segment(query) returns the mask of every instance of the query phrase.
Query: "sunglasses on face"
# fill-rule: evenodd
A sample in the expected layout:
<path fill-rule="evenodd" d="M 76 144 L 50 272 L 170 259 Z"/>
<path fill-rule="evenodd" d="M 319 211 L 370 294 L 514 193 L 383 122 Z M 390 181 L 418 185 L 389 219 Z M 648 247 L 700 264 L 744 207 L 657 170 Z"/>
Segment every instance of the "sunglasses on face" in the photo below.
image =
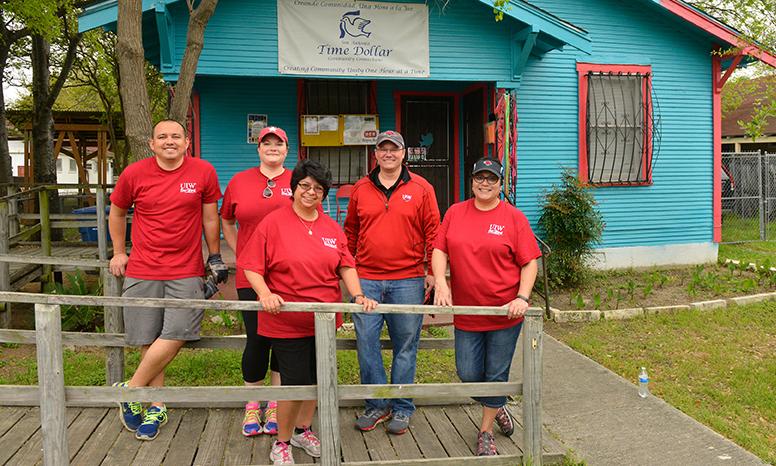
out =
<path fill-rule="evenodd" d="M 299 182 L 297 186 L 298 188 L 302 190 L 302 192 L 307 192 L 311 189 L 313 189 L 316 195 L 322 195 L 324 191 L 323 187 L 305 182 Z"/>
<path fill-rule="evenodd" d="M 273 193 L 272 188 L 276 187 L 276 183 L 275 180 L 269 179 L 267 181 L 267 185 L 262 194 L 264 198 L 268 199 L 272 197 Z"/>
<path fill-rule="evenodd" d="M 473 175 L 473 180 L 478 183 L 486 182 L 491 185 L 493 185 L 499 182 L 500 178 L 494 175 L 487 175 L 480 173 Z"/>

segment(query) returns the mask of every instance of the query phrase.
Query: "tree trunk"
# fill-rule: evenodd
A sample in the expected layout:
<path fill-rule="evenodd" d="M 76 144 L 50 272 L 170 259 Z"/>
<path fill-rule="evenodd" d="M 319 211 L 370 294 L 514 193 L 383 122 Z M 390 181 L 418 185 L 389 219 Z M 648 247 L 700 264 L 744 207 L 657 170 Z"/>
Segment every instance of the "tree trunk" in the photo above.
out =
<path fill-rule="evenodd" d="M 195 78 L 198 60 L 203 47 L 204 41 L 205 28 L 217 5 L 218 0 L 202 0 L 196 9 L 191 12 L 188 24 L 187 39 L 186 47 L 181 64 L 178 81 L 176 85 L 170 112 L 170 118 L 179 122 L 185 127 L 189 104 Z"/>
<path fill-rule="evenodd" d="M 120 92 L 125 122 L 125 132 L 133 159 L 138 160 L 152 155 L 148 142 L 152 135 L 150 106 L 145 74 L 145 66 L 144 51 L 142 43 L 142 0 L 123 0 L 118 3 L 118 15 L 116 52 L 121 79 L 120 86 Z"/>
<path fill-rule="evenodd" d="M 48 105 L 50 90 L 50 73 L 49 69 L 50 57 L 50 44 L 42 36 L 32 35 L 32 85 L 33 103 L 32 122 L 34 181 L 38 183 L 56 184 L 56 162 L 53 156 L 53 120 L 52 107 Z"/>

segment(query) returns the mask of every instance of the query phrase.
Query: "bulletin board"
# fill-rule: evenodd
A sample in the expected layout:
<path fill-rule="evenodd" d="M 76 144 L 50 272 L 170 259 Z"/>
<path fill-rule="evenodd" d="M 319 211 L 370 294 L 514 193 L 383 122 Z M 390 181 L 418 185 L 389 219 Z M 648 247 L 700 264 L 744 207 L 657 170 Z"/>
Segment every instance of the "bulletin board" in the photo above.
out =
<path fill-rule="evenodd" d="M 301 146 L 328 147 L 354 145 L 374 145 L 379 131 L 379 119 L 377 115 L 365 114 L 345 114 L 340 115 L 302 115 L 300 119 Z"/>

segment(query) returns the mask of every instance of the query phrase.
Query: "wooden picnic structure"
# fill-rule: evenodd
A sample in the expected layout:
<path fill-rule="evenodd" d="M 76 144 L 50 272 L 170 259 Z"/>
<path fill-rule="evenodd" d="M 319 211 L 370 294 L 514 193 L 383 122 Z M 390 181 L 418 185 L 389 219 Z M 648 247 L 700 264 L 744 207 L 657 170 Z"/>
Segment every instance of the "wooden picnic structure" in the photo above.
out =
<path fill-rule="evenodd" d="M 233 386 L 141 388 L 121 389 L 110 386 L 64 386 L 63 345 L 105 348 L 107 385 L 124 380 L 123 306 L 260 311 L 259 302 L 121 298 L 118 280 L 109 273 L 105 210 L 106 186 L 95 186 L 97 209 L 93 219 L 48 216 L 46 186 L 0 198 L 0 299 L 8 316 L 8 303 L 27 303 L 35 305 L 35 330 L 0 329 L 0 342 L 36 345 L 38 372 L 38 386 L 0 386 L 0 463 L 57 465 L 78 464 L 262 464 L 268 460 L 269 438 L 250 439 L 236 438 L 242 413 L 234 409 L 249 399 L 303 400 L 318 399 L 317 430 L 322 443 L 322 457 L 314 461 L 327 465 L 488 464 L 513 465 L 528 462 L 534 465 L 562 461 L 564 450 L 542 429 L 541 412 L 543 309 L 532 308 L 527 312 L 522 332 L 522 364 L 514 364 L 509 382 L 390 385 L 342 385 L 337 382 L 337 350 L 355 350 L 355 340 L 336 338 L 335 312 L 361 312 L 359 305 L 332 303 L 286 303 L 283 309 L 292 312 L 315 311 L 318 386 L 249 387 Z M 42 267 L 41 281 L 50 284 L 54 267 L 94 268 L 101 272 L 104 296 L 72 296 L 10 291 L 11 264 L 34 264 Z M 479 421 L 479 407 L 470 405 L 470 396 L 522 395 L 521 404 L 510 408 L 518 420 L 513 438 L 498 437 L 499 455 L 495 457 L 473 457 Z M 410 435 L 388 436 L 381 428 L 365 434 L 353 429 L 354 406 L 369 398 L 405 398 L 416 398 L 419 408 L 411 423 Z M 115 402 L 163 400 L 173 407 L 170 423 L 154 442 L 140 442 L 122 428 L 115 411 Z M 97 258 L 56 257 L 51 242 L 51 229 L 96 223 L 98 231 Z M 63 305 L 103 306 L 105 313 L 105 333 L 67 332 L 61 331 L 61 309 Z M 506 311 L 499 307 L 381 305 L 380 312 L 497 315 Z M 39 222 L 14 231 L 9 219 L 19 215 L 8 202 L 22 195 L 37 195 L 40 208 Z M 198 342 L 187 344 L 187 348 L 243 348 L 244 337 L 204 337 Z M 40 234 L 40 254 L 11 254 L 11 245 L 35 234 Z M 454 339 L 421 339 L 420 350 L 453 349 Z M 522 366 L 522 382 L 518 382 L 517 367 Z M 382 341 L 383 349 L 391 348 L 390 340 Z M 297 454 L 300 463 L 313 461 Z"/>

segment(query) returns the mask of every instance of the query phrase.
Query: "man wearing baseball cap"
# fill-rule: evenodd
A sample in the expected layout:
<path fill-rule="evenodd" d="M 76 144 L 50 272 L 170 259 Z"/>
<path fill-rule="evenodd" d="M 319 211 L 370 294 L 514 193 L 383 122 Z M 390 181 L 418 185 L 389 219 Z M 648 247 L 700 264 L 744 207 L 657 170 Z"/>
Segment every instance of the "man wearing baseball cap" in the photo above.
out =
<path fill-rule="evenodd" d="M 434 241 L 440 222 L 440 216 L 434 189 L 425 179 L 409 171 L 403 163 L 406 153 L 405 143 L 401 134 L 395 131 L 386 131 L 378 134 L 375 151 L 377 166 L 371 173 L 356 183 L 352 192 L 344 226 L 349 248 L 356 260 L 356 265 L 364 294 L 379 303 L 394 304 L 423 304 L 425 292 L 430 291 L 434 284 L 429 264 Z M 390 383 L 395 384 L 410 384 L 414 382 L 417 351 L 423 314 L 400 314 L 360 313 L 353 315 L 356 334 L 361 384 L 385 384 L 387 379 L 382 360 L 380 333 L 385 322 L 393 344 L 393 357 Z M 411 399 L 366 399 L 366 411 L 356 420 L 356 427 L 363 431 L 371 431 L 378 424 L 389 419 L 387 429 L 392 435 L 406 432 L 415 407 Z"/>

